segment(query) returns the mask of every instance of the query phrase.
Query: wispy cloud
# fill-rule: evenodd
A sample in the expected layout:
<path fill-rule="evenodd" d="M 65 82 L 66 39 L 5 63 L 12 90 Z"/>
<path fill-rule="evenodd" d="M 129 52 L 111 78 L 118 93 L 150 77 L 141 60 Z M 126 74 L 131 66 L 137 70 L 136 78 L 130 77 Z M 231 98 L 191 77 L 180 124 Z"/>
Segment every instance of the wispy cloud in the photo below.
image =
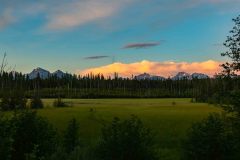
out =
<path fill-rule="evenodd" d="M 39 1 L 40 2 L 34 2 L 30 0 L 21 1 L 15 0 L 10 0 L 12 1 L 7 0 L 3 0 L 1 1 L 0 10 L 0 29 L 5 28 L 8 26 L 17 22 L 21 22 L 23 19 L 36 16 L 39 12 L 40 13 L 46 12 L 46 7 L 47 5 Z"/>
<path fill-rule="evenodd" d="M 78 71 L 78 74 L 80 74 L 84 75 L 88 73 L 91 73 L 96 74 L 101 73 L 105 75 L 106 76 L 113 76 L 116 71 L 120 76 L 126 77 L 130 77 L 133 75 L 137 75 L 146 72 L 155 75 L 160 75 L 166 77 L 172 76 L 181 71 L 192 73 L 196 72 L 200 73 L 204 73 L 209 75 L 212 76 L 216 73 L 219 73 L 220 69 L 219 64 L 220 66 L 221 62 L 211 60 L 200 62 L 168 62 L 170 61 L 164 62 L 156 62 L 148 61 L 144 60 L 144 61 L 133 63 L 128 64 L 124 63 L 115 63 L 104 66 L 96 67 L 98 68 L 90 68 L 82 71 Z"/>
<path fill-rule="evenodd" d="M 9 8 L 8 8 L 4 10 L 2 14 L 0 14 L 0 29 L 4 28 L 8 25 L 14 22 L 15 20 L 15 19 L 12 14 L 12 10 Z"/>
<path fill-rule="evenodd" d="M 128 44 L 123 47 L 125 49 L 134 49 L 147 48 L 154 47 L 160 45 L 160 42 L 146 42 L 142 43 L 132 43 Z"/>
<path fill-rule="evenodd" d="M 2 0 L 0 8 L 2 10 L 6 8 L 10 8 L 15 12 L 11 18 L 18 19 L 20 20 L 24 18 L 22 17 L 37 16 L 36 13 L 40 14 L 45 17 L 44 28 L 51 30 L 60 30 L 72 28 L 84 25 L 90 23 L 100 21 L 114 16 L 120 11 L 123 6 L 127 6 L 127 4 L 136 0 L 120 0 L 122 1 L 116 0 L 72 0 L 68 1 L 64 0 L 58 0 L 44 1 L 46 0 L 36 2 L 31 0 L 26 0 L 22 1 L 16 0 Z M 0 26 L 8 26 L 10 17 L 8 13 L 3 13 L 2 14 L 0 10 L 0 16 L 1 20 L 0 22 Z"/>
<path fill-rule="evenodd" d="M 127 8 L 126 11 L 137 10 L 141 9 L 142 14 L 138 15 L 142 22 L 157 14 L 162 15 L 167 19 L 172 19 L 168 22 L 165 19 L 164 22 L 160 22 L 161 18 L 156 20 L 159 24 L 163 23 L 171 23 L 180 17 L 185 17 L 185 13 L 191 9 L 195 9 L 202 6 L 215 5 L 216 8 L 221 11 L 225 10 L 229 10 L 229 8 L 238 6 L 232 5 L 240 0 L 183 0 L 181 2 L 177 1 L 162 0 L 160 1 L 150 0 L 146 2 L 146 0 L 73 0 L 69 1 L 61 0 L 51 0 L 54 2 L 44 2 L 44 5 L 48 8 L 44 11 L 48 20 L 45 24 L 45 28 L 49 30 L 62 30 L 69 29 L 81 26 L 88 24 L 93 23 L 97 26 L 105 26 L 106 23 L 109 28 L 109 25 L 116 28 L 116 24 L 110 20 L 118 19 L 119 24 L 117 24 L 120 27 L 128 26 L 125 24 L 121 24 L 121 20 L 127 23 L 136 23 L 139 21 L 134 19 L 123 12 L 123 10 Z M 151 4 L 151 8 L 146 8 L 143 6 Z M 168 13 L 171 12 L 171 14 Z"/>
<path fill-rule="evenodd" d="M 162 23 L 172 23 L 175 19 L 181 17 L 181 15 L 184 15 L 184 11 L 202 6 L 214 5 L 216 9 L 222 12 L 235 10 L 239 8 L 239 0 L 188 0 L 176 1 L 163 0 L 159 1 L 153 0 L 86 0 L 53 0 L 49 1 L 45 0 L 36 2 L 31 0 L 26 0 L 22 1 L 18 0 L 1 0 L 1 4 L 0 9 L 4 10 L 7 8 L 11 8 L 14 13 L 12 15 L 9 11 L 5 12 L 0 12 L 0 27 L 2 28 L 12 23 L 16 20 L 21 21 L 22 17 L 32 16 L 36 16 L 36 12 L 41 14 L 46 21 L 43 22 L 45 27 L 50 30 L 60 30 L 72 28 L 80 26 L 91 23 L 112 19 L 116 19 L 123 20 L 127 23 L 134 23 L 137 19 L 141 19 L 143 22 L 151 16 L 159 15 L 159 19 L 156 19 L 156 22 L 161 25 Z M 131 18 L 134 16 L 129 16 L 122 11 L 127 8 L 126 12 L 127 11 L 136 10 L 141 12 L 136 12 L 139 17 L 135 19 Z M 163 18 L 163 14 L 165 19 L 170 19 L 172 21 L 166 22 L 166 20 L 162 22 L 161 19 Z M 121 26 L 124 24 L 116 24 Z"/>
<path fill-rule="evenodd" d="M 92 56 L 88 57 L 84 57 L 84 59 L 88 60 L 92 60 L 99 59 L 109 58 L 109 56 Z"/>
<path fill-rule="evenodd" d="M 121 1 L 121 2 L 114 0 L 113 1 L 105 0 L 100 1 L 98 0 L 89 0 L 87 1 L 78 1 L 71 3 L 67 4 L 63 4 L 59 6 L 52 10 L 48 16 L 48 21 L 46 27 L 46 28 L 51 29 L 62 29 L 71 28 L 83 25 L 110 17 L 114 15 L 120 10 L 122 5 L 126 0 Z"/>

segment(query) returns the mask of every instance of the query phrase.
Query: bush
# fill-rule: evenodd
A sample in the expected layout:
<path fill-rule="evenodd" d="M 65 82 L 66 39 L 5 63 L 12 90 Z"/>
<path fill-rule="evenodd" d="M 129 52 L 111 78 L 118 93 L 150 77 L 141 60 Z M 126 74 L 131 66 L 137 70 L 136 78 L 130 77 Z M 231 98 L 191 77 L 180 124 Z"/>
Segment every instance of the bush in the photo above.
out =
<path fill-rule="evenodd" d="M 5 92 L 1 100 L 0 107 L 3 110 L 8 110 L 21 109 L 25 109 L 26 107 L 27 100 L 24 96 L 24 92 L 22 91 L 18 91 L 14 90 L 16 91 L 6 92 Z"/>
<path fill-rule="evenodd" d="M 2 116 L 0 118 L 0 159 L 7 160 L 19 160 L 34 159 L 36 160 L 45 159 L 51 155 L 55 150 L 57 141 L 56 138 L 56 132 L 48 122 L 41 117 L 37 116 L 36 112 L 29 111 L 25 110 L 20 112 L 15 112 L 11 119 L 7 119 Z"/>
<path fill-rule="evenodd" d="M 12 137 L 14 129 L 15 128 L 12 128 L 10 124 L 8 119 L 7 119 L 2 115 L 0 113 L 0 159 L 7 160 L 11 160 L 11 154 L 13 150 L 12 149 L 12 144 L 13 142 Z"/>
<path fill-rule="evenodd" d="M 187 140 L 184 143 L 184 152 L 183 159 L 186 160 L 215 160 L 234 159 L 236 151 L 236 144 L 234 138 L 233 138 L 231 130 L 229 130 L 225 123 L 225 121 L 220 115 L 216 114 L 212 114 L 207 118 L 205 119 L 201 122 L 195 123 L 190 130 L 188 134 Z"/>
<path fill-rule="evenodd" d="M 87 154 L 83 152 L 81 147 L 75 147 L 75 148 L 71 153 L 67 153 L 65 149 L 63 147 L 59 147 L 56 152 L 49 157 L 48 160 L 95 160 L 96 158 L 97 157 L 92 158 L 91 156 L 84 156 L 84 154 Z M 89 149 L 88 152 L 91 152 L 91 155 L 94 155 L 92 150 Z"/>
<path fill-rule="evenodd" d="M 69 153 L 73 151 L 79 144 L 79 138 L 78 131 L 79 127 L 77 122 L 75 118 L 70 121 L 69 122 L 67 129 L 64 135 L 64 143 L 63 141 L 64 149 L 65 147 L 67 153 Z"/>
<path fill-rule="evenodd" d="M 224 104 L 223 103 L 222 108 L 228 112 L 233 113 L 236 115 L 234 116 L 240 117 L 240 91 L 235 91 L 231 93 L 230 93 L 228 98 L 229 100 L 228 104 Z"/>
<path fill-rule="evenodd" d="M 30 104 L 30 108 L 35 109 L 40 109 L 44 107 L 43 103 L 40 97 L 38 96 L 34 96 L 31 100 Z"/>
<path fill-rule="evenodd" d="M 18 112 L 14 114 L 14 116 L 11 120 L 10 122 L 12 126 L 15 130 L 15 132 L 12 138 L 13 139 L 13 143 L 12 147 L 13 149 L 12 156 L 12 160 L 25 160 L 27 156 L 34 157 L 30 155 L 33 155 L 39 159 L 43 159 L 49 156 L 55 151 L 56 145 L 56 132 L 53 128 L 49 123 L 48 121 L 37 115 L 37 113 L 32 111 L 21 111 L 23 112 Z"/>
<path fill-rule="evenodd" d="M 64 102 L 63 102 L 61 98 L 56 99 L 53 103 L 53 106 L 56 107 L 67 107 L 67 104 Z"/>
<path fill-rule="evenodd" d="M 137 117 L 133 116 L 128 120 L 122 121 L 115 117 L 110 126 L 105 126 L 102 131 L 102 134 L 101 139 L 98 146 L 97 147 L 97 152 L 98 156 L 100 159 L 109 160 L 149 160 L 156 159 L 155 152 L 153 135 L 152 135 L 150 130 L 149 129 L 144 127 L 143 123 Z"/>
<path fill-rule="evenodd" d="M 66 160 L 66 159 L 70 160 L 74 160 L 83 159 L 83 154 L 82 149 L 79 145 L 79 136 L 78 132 L 79 128 L 78 124 L 75 118 L 73 118 L 73 119 L 69 121 L 66 131 L 64 133 L 62 144 L 63 145 L 59 145 L 55 153 L 51 155 L 50 160 Z"/>

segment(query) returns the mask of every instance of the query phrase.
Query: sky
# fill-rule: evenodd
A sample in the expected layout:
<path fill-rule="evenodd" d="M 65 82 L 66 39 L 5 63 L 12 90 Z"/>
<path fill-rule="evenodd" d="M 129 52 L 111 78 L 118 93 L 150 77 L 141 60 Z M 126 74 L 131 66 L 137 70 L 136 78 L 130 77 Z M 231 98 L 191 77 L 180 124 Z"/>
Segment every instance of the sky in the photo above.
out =
<path fill-rule="evenodd" d="M 240 14 L 240 0 L 50 0 L 0 0 L 0 56 L 7 52 L 8 66 L 15 66 L 16 70 L 27 73 L 37 67 L 41 67 L 49 70 L 53 72 L 58 69 L 68 72 L 79 74 L 85 74 L 90 72 L 111 75 L 116 71 L 122 76 L 127 76 L 139 74 L 145 72 L 152 74 L 166 76 L 170 76 L 180 71 L 191 72 L 200 72 L 212 75 L 220 71 L 219 64 L 227 60 L 220 56 L 220 53 L 227 49 L 222 45 L 233 26 L 232 18 L 234 18 Z"/>

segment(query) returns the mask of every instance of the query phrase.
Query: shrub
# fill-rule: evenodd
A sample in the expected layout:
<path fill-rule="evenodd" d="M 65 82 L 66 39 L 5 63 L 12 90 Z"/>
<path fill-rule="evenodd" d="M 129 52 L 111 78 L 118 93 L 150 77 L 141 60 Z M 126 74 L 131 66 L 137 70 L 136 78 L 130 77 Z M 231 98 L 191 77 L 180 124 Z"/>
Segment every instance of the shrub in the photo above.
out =
<path fill-rule="evenodd" d="M 67 104 L 64 102 L 63 102 L 61 98 L 56 99 L 53 103 L 53 106 L 56 107 L 67 107 Z"/>
<path fill-rule="evenodd" d="M 7 119 L 2 115 L 0 113 L 0 159 L 7 160 L 11 160 L 11 154 L 13 150 L 12 149 L 12 144 L 13 142 L 12 137 L 14 129 L 15 128 L 12 128 L 10 124 L 8 119 Z"/>
<path fill-rule="evenodd" d="M 149 160 L 156 159 L 155 153 L 154 142 L 153 136 L 148 128 L 145 128 L 141 120 L 134 116 L 133 116 L 129 119 L 124 121 L 120 121 L 118 118 L 114 118 L 114 119 L 111 124 L 111 125 L 103 127 L 101 139 L 97 148 L 97 152 L 98 156 L 100 159 L 109 160 Z"/>
<path fill-rule="evenodd" d="M 0 107 L 3 110 L 7 110 L 22 109 L 26 108 L 27 99 L 24 97 L 24 93 L 23 91 L 19 91 L 16 90 L 12 91 L 6 91 L 3 96 L 1 100 Z"/>
<path fill-rule="evenodd" d="M 184 143 L 183 149 L 184 149 L 183 159 L 186 160 L 217 160 L 230 159 L 234 159 L 234 158 L 236 151 L 236 144 L 231 132 L 228 128 L 225 123 L 225 121 L 220 115 L 216 114 L 212 114 L 207 118 L 205 119 L 201 122 L 195 123 L 191 128 L 188 134 L 187 140 Z"/>
<path fill-rule="evenodd" d="M 56 132 L 53 128 L 49 123 L 49 122 L 42 118 L 43 117 L 38 116 L 36 112 L 26 110 L 26 111 L 19 112 L 15 113 L 13 118 L 12 118 L 10 122 L 13 128 L 15 128 L 15 132 L 12 138 L 13 139 L 13 143 L 12 147 L 13 149 L 12 156 L 12 160 L 25 160 L 27 155 L 31 157 L 32 154 L 38 158 L 38 159 L 42 158 L 42 159 L 47 157 L 53 153 L 55 149 L 56 145 Z"/>
<path fill-rule="evenodd" d="M 34 96 L 31 100 L 30 104 L 30 108 L 35 109 L 40 109 L 44 107 L 43 103 L 40 97 L 38 96 Z"/>
<path fill-rule="evenodd" d="M 78 131 L 79 127 L 77 122 L 75 118 L 71 119 L 73 120 L 70 120 L 66 131 L 64 135 L 64 139 L 63 143 L 64 147 L 65 148 L 67 153 L 69 153 L 73 151 L 79 144 L 79 138 Z"/>
<path fill-rule="evenodd" d="M 236 116 L 240 117 L 240 91 L 235 91 L 231 93 L 230 92 L 229 99 L 228 97 L 229 101 L 227 105 L 225 104 L 222 105 L 223 109 L 227 111 L 228 112 L 236 114 Z"/>

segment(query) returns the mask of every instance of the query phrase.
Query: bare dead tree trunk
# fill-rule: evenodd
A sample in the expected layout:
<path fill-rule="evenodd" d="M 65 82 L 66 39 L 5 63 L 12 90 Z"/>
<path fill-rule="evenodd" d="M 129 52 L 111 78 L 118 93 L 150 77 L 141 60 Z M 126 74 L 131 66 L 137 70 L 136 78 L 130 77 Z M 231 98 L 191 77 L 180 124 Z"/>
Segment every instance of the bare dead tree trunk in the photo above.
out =
<path fill-rule="evenodd" d="M 7 63 L 6 59 L 7 55 L 6 52 L 5 52 L 3 57 L 0 70 L 0 74 L 2 75 L 7 65 Z"/>
<path fill-rule="evenodd" d="M 3 91 L 4 85 L 4 81 L 3 77 L 2 77 L 4 72 L 7 65 L 7 60 L 6 59 L 7 55 L 6 52 L 5 52 L 3 57 L 0 69 L 0 75 L 2 78 L 1 88 Z"/>

